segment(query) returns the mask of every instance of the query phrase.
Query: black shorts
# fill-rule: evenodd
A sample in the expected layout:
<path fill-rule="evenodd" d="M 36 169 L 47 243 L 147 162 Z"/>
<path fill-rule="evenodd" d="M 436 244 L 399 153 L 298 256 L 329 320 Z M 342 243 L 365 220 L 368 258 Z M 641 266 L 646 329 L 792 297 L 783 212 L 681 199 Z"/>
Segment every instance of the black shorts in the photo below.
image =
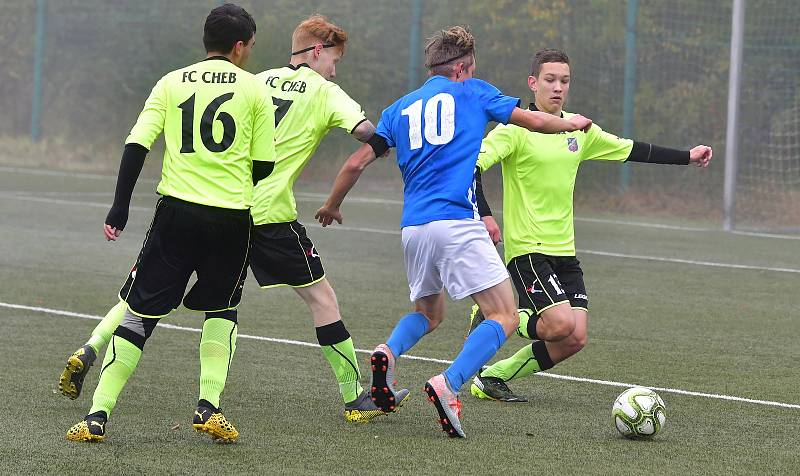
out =
<path fill-rule="evenodd" d="M 296 221 L 281 223 L 254 225 L 251 241 L 251 256 L 250 267 L 257 281 L 262 288 L 282 286 L 303 287 L 317 283 L 324 278 L 324 271 L 320 257 L 308 236 L 304 227 Z"/>
<path fill-rule="evenodd" d="M 533 253 L 513 258 L 507 267 L 519 297 L 519 308 L 531 308 L 538 314 L 555 305 L 564 302 L 569 302 L 572 308 L 588 310 L 588 298 L 579 261 L 573 256 L 552 256 L 537 253 Z"/>
<path fill-rule="evenodd" d="M 146 317 L 162 317 L 178 307 L 182 300 L 185 307 L 191 310 L 210 312 L 235 308 L 239 304 L 246 274 L 248 259 L 251 224 L 249 210 L 236 210 L 205 206 L 165 196 L 158 200 L 154 217 L 137 260 L 119 294 L 135 314 Z M 186 287 L 193 272 L 197 273 L 197 281 L 184 298 Z"/>

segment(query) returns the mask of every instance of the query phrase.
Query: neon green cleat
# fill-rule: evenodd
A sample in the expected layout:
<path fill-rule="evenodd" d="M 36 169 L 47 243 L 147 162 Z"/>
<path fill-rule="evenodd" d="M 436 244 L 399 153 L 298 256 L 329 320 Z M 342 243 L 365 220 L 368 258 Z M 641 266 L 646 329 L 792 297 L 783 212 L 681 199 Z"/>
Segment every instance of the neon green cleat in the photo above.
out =
<path fill-rule="evenodd" d="M 69 357 L 65 368 L 60 377 L 58 386 L 60 393 L 74 400 L 80 395 L 84 379 L 86 375 L 96 359 L 96 354 L 93 348 L 87 344 L 78 349 Z"/>
<path fill-rule="evenodd" d="M 369 423 L 373 418 L 391 413 L 397 412 L 399 408 L 406 403 L 410 395 L 409 390 L 405 389 L 401 389 L 396 394 L 398 403 L 394 410 L 388 413 L 383 411 L 372 401 L 370 392 L 362 391 L 358 398 L 352 402 L 345 404 L 344 417 L 346 421 L 360 423 Z"/>
<path fill-rule="evenodd" d="M 223 443 L 230 443 L 235 442 L 239 435 L 239 433 L 223 414 L 220 409 L 216 408 L 205 400 L 201 400 L 194 414 L 193 421 L 193 427 L 195 431 L 209 434 L 216 442 Z"/>

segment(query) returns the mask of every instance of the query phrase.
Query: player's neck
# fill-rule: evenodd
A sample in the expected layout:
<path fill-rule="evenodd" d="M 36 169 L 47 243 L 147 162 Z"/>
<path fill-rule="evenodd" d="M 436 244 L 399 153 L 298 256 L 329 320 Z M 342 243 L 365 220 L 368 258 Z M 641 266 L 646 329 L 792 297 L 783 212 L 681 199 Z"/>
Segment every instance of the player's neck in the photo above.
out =
<path fill-rule="evenodd" d="M 218 52 L 213 52 L 211 51 L 207 53 L 206 59 L 214 57 L 223 57 L 230 61 L 230 62 L 235 64 L 235 62 L 234 62 L 231 54 L 225 54 Z"/>
<path fill-rule="evenodd" d="M 537 110 L 539 111 L 548 113 L 556 116 L 561 117 L 563 111 L 560 107 L 556 110 L 552 111 L 547 110 L 543 105 L 541 105 L 537 99 L 534 99 L 534 104 Z"/>

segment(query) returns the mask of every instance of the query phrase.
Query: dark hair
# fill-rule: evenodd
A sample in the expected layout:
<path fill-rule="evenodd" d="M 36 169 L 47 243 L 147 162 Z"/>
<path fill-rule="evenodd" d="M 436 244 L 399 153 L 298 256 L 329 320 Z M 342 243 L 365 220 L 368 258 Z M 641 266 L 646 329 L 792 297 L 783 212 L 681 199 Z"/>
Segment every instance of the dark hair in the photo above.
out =
<path fill-rule="evenodd" d="M 469 29 L 461 26 L 454 26 L 441 31 L 429 39 L 425 47 L 426 60 L 424 65 L 435 75 L 449 76 L 452 72 L 453 68 L 458 60 L 463 58 L 465 64 L 471 65 L 475 47 L 475 40 Z"/>
<path fill-rule="evenodd" d="M 569 58 L 563 51 L 555 49 L 542 49 L 535 54 L 532 61 L 531 76 L 536 76 L 540 73 L 542 64 L 547 63 L 564 63 L 569 65 Z"/>
<path fill-rule="evenodd" d="M 205 21 L 203 40 L 204 45 L 207 52 L 229 53 L 239 40 L 247 44 L 256 32 L 256 25 L 251 15 L 240 6 L 229 3 L 212 9 Z"/>

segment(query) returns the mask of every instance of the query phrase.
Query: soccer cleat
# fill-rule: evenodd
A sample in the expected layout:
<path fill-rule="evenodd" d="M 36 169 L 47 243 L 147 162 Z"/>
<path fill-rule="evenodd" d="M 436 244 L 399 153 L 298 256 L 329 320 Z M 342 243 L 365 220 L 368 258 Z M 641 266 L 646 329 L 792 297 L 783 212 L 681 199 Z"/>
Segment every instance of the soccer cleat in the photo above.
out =
<path fill-rule="evenodd" d="M 371 393 L 363 390 L 356 400 L 345 404 L 344 417 L 346 421 L 361 423 L 368 423 L 374 418 L 379 416 L 388 414 L 380 409 L 371 399 Z M 398 402 L 394 412 L 396 412 L 401 406 L 405 404 L 409 397 L 409 391 L 406 389 L 402 389 L 397 392 L 396 397 Z"/>
<path fill-rule="evenodd" d="M 86 344 L 77 350 L 69 357 L 65 368 L 60 377 L 58 386 L 60 393 L 74 400 L 80 395 L 84 379 L 90 368 L 93 364 L 96 358 L 96 354 L 94 350 L 90 345 Z"/>
<path fill-rule="evenodd" d="M 485 317 L 477 304 L 473 304 L 470 316 L 470 322 L 467 334 L 467 336 L 472 333 L 477 326 L 485 320 Z"/>
<path fill-rule="evenodd" d="M 514 394 L 502 379 L 494 377 L 484 377 L 477 375 L 473 380 L 470 390 L 471 394 L 476 397 L 482 399 L 486 399 L 505 402 L 526 402 L 528 401 L 526 396 Z"/>
<path fill-rule="evenodd" d="M 88 415 L 82 421 L 72 426 L 68 431 L 66 437 L 70 441 L 75 441 L 98 442 L 104 440 L 105 430 L 105 425 L 107 421 L 107 417 L 105 411 L 101 411 Z"/>
<path fill-rule="evenodd" d="M 438 422 L 440 423 L 443 431 L 453 438 L 465 438 L 466 436 L 460 422 L 462 405 L 458 394 L 453 392 L 449 389 L 445 378 L 443 374 L 439 374 L 426 382 L 424 390 L 428 396 L 428 400 L 432 402 L 436 408 L 439 416 Z"/>
<path fill-rule="evenodd" d="M 371 394 L 372 400 L 379 409 L 385 413 L 394 412 L 400 400 L 399 393 L 393 388 L 394 376 L 395 358 L 390 348 L 385 344 L 380 344 L 375 349 L 371 356 L 370 361 L 372 373 Z"/>
<path fill-rule="evenodd" d="M 225 443 L 233 443 L 238 437 L 239 433 L 232 424 L 228 421 L 220 410 L 205 400 L 201 400 L 194 414 L 193 421 L 193 427 L 196 432 L 201 432 L 209 434 L 216 442 Z"/>

